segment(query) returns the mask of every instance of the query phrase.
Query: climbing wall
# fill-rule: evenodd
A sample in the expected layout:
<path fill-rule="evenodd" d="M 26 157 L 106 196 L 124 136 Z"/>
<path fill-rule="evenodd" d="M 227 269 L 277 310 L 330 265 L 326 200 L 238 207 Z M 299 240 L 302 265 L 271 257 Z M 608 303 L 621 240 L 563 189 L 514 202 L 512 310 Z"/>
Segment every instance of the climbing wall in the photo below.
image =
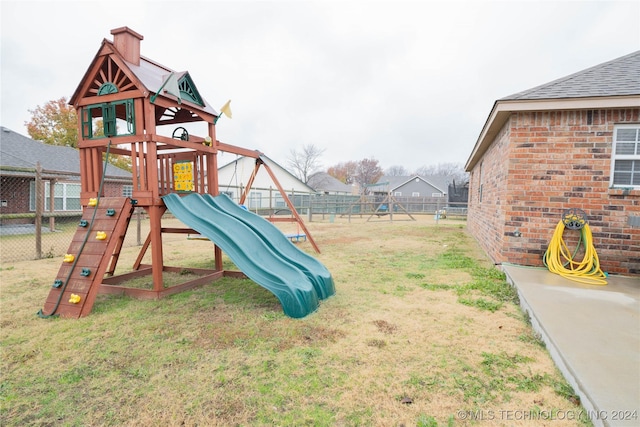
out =
<path fill-rule="evenodd" d="M 103 198 L 92 200 L 84 210 L 82 218 L 60 268 L 41 313 L 42 316 L 59 315 L 63 317 L 76 318 L 88 315 L 91 311 L 104 276 L 108 272 L 112 274 L 120 252 L 134 207 L 129 198 L 120 197 L 118 198 Z"/>

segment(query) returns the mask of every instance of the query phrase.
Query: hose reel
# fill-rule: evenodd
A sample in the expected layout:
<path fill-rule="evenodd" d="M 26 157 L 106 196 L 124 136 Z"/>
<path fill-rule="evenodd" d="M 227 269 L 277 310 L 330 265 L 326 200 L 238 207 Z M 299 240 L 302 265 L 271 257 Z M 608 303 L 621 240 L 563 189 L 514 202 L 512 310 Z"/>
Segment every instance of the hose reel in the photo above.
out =
<path fill-rule="evenodd" d="M 562 221 L 566 228 L 574 230 L 579 230 L 583 228 L 588 222 L 586 213 L 580 209 L 575 208 L 571 208 L 564 211 L 562 218 Z"/>
<path fill-rule="evenodd" d="M 564 211 L 561 219 L 558 223 L 548 247 L 543 257 L 543 263 L 550 271 L 571 280 L 587 284 L 598 285 L 607 285 L 606 274 L 601 270 L 598 256 L 593 241 L 593 237 L 588 222 L 586 212 L 576 208 L 572 208 Z M 579 239 L 575 251 L 570 251 L 563 238 L 565 229 L 580 231 Z M 574 259 L 580 252 L 583 256 L 581 261 Z"/>

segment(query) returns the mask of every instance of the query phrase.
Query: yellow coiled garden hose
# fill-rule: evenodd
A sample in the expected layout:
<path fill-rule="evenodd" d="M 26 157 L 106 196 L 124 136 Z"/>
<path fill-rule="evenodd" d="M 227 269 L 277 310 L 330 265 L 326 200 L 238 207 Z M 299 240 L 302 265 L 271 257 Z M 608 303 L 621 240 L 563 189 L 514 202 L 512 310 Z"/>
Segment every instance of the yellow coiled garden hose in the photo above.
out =
<path fill-rule="evenodd" d="M 606 279 L 607 275 L 601 270 L 597 253 L 593 244 L 593 237 L 589 226 L 586 220 L 579 219 L 580 225 L 571 228 L 580 230 L 581 235 L 576 249 L 572 255 L 563 238 L 565 228 L 566 216 L 556 227 L 548 248 L 544 255 L 543 262 L 550 272 L 555 273 L 571 280 L 587 284 L 600 285 L 607 285 Z M 574 256 L 578 253 L 581 243 L 584 248 L 584 255 L 581 261 L 574 260 Z M 576 220 L 575 216 L 571 219 Z"/>

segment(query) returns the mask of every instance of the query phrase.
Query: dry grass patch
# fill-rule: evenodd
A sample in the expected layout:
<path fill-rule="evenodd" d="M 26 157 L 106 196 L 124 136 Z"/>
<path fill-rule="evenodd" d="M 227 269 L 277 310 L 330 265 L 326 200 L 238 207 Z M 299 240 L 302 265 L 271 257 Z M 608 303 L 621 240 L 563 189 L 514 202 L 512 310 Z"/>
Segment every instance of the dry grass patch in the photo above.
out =
<path fill-rule="evenodd" d="M 99 296 L 91 315 L 80 320 L 40 319 L 35 315 L 45 300 L 61 259 L 2 264 L 0 275 L 2 370 L 0 423 L 4 426 L 43 425 L 166 425 L 399 426 L 532 425 L 530 420 L 469 420 L 460 415 L 478 411 L 579 411 L 572 393 L 517 306 L 515 293 L 487 260 L 459 221 L 441 221 L 437 225 L 425 217 L 413 222 L 368 222 L 352 218 L 351 224 L 339 218 L 334 223 L 307 223 L 323 252 L 317 256 L 333 274 L 338 294 L 322 302 L 318 311 L 303 319 L 287 318 L 274 295 L 249 280 L 227 278 L 159 301 L 142 301 L 120 296 Z M 205 267 L 212 265 L 211 243 L 189 241 L 183 237 L 166 240 L 164 250 L 174 266 Z M 137 254 L 136 247 L 123 251 L 120 265 L 131 265 Z M 554 426 L 578 426 L 589 422 L 565 419 L 552 421 Z M 299 246 L 312 253 L 309 242 Z"/>

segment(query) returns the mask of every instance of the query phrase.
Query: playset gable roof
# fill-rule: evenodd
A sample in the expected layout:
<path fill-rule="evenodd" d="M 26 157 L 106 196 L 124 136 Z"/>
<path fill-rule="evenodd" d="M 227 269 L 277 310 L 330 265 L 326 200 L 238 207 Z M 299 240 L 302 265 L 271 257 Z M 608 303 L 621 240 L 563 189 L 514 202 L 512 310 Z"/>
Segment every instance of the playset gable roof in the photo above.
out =
<path fill-rule="evenodd" d="M 177 71 L 139 54 L 139 49 L 131 49 L 127 52 L 123 53 L 118 50 L 117 45 L 123 45 L 114 41 L 103 39 L 102 43 L 70 100 L 70 105 L 76 105 L 84 97 L 95 96 L 97 91 L 96 84 L 115 83 L 111 80 L 115 80 L 128 90 L 137 89 L 137 97 L 150 97 L 154 95 L 161 96 L 174 100 L 176 98 L 163 91 L 163 87 L 170 75 L 174 74 L 178 82 L 182 96 L 180 101 L 187 109 L 197 111 L 217 117 L 219 113 L 202 97 L 188 71 Z M 132 34 L 142 40 L 141 36 L 126 27 L 121 29 L 113 30 L 111 34 L 124 33 Z"/>

